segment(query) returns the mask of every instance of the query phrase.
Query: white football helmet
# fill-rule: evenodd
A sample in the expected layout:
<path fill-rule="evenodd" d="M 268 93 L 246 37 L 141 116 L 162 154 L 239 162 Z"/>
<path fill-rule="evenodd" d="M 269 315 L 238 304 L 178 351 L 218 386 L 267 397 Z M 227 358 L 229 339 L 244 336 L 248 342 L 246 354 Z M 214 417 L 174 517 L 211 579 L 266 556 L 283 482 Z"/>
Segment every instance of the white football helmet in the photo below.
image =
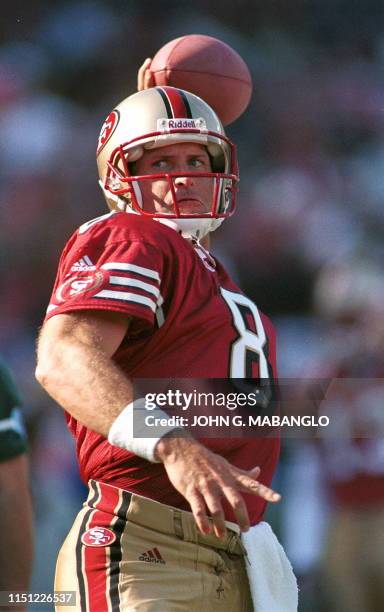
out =
<path fill-rule="evenodd" d="M 196 95 L 186 91 L 167 86 L 147 89 L 139 92 L 123 100 L 108 116 L 103 125 L 99 138 L 97 152 L 97 160 L 99 175 L 99 182 L 111 210 L 121 210 L 154 218 L 180 231 L 183 236 L 200 239 L 209 232 L 215 230 L 235 209 L 238 174 L 236 148 L 226 136 L 221 122 L 209 105 Z M 212 172 L 206 173 L 193 172 L 193 178 L 212 178 L 214 186 L 210 211 L 205 213 L 183 213 L 179 208 L 175 197 L 174 180 L 190 173 L 161 173 L 145 175 L 131 175 L 129 163 L 137 161 L 146 150 L 175 144 L 183 142 L 191 142 L 205 145 L 211 160 Z M 168 181 L 173 201 L 173 208 L 170 213 L 148 212 L 144 210 L 140 185 L 142 180 L 164 179 Z"/>

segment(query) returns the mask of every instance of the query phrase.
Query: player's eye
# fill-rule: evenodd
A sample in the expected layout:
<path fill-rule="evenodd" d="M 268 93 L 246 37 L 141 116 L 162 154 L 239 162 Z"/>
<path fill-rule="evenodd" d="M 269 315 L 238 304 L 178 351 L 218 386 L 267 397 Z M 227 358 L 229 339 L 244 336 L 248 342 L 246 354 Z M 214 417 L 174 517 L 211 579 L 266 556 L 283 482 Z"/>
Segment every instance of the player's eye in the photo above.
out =
<path fill-rule="evenodd" d="M 206 167 L 209 165 L 208 164 L 204 158 L 197 157 L 195 158 L 191 158 L 189 161 L 189 165 L 190 165 L 195 168 L 201 168 Z"/>
<path fill-rule="evenodd" d="M 152 166 L 157 169 L 164 170 L 169 168 L 169 162 L 165 159 L 158 159 L 153 162 L 152 161 Z"/>

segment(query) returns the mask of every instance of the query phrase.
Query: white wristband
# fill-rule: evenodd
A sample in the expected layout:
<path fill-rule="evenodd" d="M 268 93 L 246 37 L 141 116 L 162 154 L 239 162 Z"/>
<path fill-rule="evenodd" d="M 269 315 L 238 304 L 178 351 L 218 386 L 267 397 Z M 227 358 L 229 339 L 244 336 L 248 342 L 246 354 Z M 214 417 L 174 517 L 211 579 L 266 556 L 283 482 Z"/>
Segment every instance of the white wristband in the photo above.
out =
<path fill-rule="evenodd" d="M 160 430 L 161 434 L 159 437 L 141 437 L 141 434 L 147 433 L 147 426 L 143 422 L 143 417 L 146 407 L 144 398 L 139 398 L 125 407 L 112 424 L 108 434 L 108 441 L 113 445 L 127 450 L 154 463 L 159 463 L 154 454 L 155 448 L 160 439 L 170 432 L 181 428 L 168 425 L 162 426 Z M 169 420 L 170 416 L 160 409 L 157 407 L 149 413 L 152 417 Z M 135 436 L 134 434 L 133 421 L 134 411 L 137 412 L 137 418 L 135 424 Z"/>

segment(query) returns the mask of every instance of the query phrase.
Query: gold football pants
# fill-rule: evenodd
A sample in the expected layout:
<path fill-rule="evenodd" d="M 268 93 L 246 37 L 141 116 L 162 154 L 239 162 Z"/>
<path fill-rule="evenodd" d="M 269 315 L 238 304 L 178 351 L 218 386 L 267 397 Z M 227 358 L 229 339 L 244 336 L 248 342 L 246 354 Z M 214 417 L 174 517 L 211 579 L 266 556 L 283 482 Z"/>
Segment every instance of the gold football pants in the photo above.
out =
<path fill-rule="evenodd" d="M 89 481 L 90 493 L 60 551 L 56 567 L 55 591 L 76 591 L 76 607 L 56 606 L 56 612 L 70 612 L 74 610 L 84 612 L 200 612 L 204 610 L 211 612 L 252 612 L 253 608 L 245 564 L 247 562 L 239 534 L 235 529 L 228 529 L 226 538 L 220 539 L 213 535 L 205 536 L 198 531 L 192 514 L 96 481 Z"/>

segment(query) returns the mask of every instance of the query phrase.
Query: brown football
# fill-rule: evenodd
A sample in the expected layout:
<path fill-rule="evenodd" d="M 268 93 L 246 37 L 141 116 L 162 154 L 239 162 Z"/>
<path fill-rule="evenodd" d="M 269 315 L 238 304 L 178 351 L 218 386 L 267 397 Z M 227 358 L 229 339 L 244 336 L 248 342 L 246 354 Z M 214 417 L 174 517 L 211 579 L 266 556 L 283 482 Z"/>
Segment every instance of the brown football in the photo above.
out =
<path fill-rule="evenodd" d="M 228 125 L 237 119 L 244 112 L 250 101 L 252 90 L 252 80 L 248 67 L 240 55 L 227 44 L 215 38 L 204 35 L 193 34 L 181 37 L 169 42 L 158 51 L 152 60 L 151 69 L 156 85 L 168 85 L 189 91 L 204 99 L 216 112 L 224 125 Z"/>

